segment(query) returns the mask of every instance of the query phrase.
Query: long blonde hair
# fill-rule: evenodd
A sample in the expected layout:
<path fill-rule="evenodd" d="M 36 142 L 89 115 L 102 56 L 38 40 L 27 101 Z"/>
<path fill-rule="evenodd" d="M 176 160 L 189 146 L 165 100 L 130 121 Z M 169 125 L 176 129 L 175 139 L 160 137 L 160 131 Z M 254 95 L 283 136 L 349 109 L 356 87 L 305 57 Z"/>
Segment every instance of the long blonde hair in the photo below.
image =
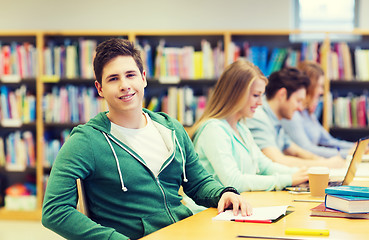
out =
<path fill-rule="evenodd" d="M 202 115 L 188 131 L 189 135 L 192 139 L 200 126 L 206 121 L 213 118 L 216 119 L 223 119 L 239 111 L 243 107 L 246 100 L 248 98 L 251 84 L 257 79 L 262 79 L 267 83 L 268 81 L 258 67 L 248 61 L 242 60 L 238 60 L 226 67 L 215 86 L 214 90 L 210 96 L 207 104 Z"/>

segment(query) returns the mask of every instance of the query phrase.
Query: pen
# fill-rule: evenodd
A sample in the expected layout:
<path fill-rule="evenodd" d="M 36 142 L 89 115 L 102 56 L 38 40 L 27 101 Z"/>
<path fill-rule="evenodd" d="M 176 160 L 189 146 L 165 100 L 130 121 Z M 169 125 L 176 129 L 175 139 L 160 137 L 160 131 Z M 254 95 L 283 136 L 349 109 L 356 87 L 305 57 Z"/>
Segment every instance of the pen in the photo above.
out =
<path fill-rule="evenodd" d="M 329 236 L 329 230 L 327 229 L 316 229 L 298 228 L 288 228 L 285 230 L 285 234 L 292 235 L 304 235 L 321 236 Z"/>
<path fill-rule="evenodd" d="M 287 240 L 285 239 L 292 240 L 303 240 L 301 239 L 292 238 L 282 237 L 278 237 L 264 236 L 260 236 L 244 235 L 238 235 L 237 238 L 245 238 L 260 239 L 278 239 Z"/>
<path fill-rule="evenodd" d="M 323 200 L 311 200 L 297 199 L 292 200 L 295 202 L 316 202 L 321 203 L 325 201 Z"/>
<path fill-rule="evenodd" d="M 245 219 L 231 219 L 231 221 L 240 222 L 256 223 L 272 223 L 272 220 L 253 220 L 249 219 L 251 220 Z"/>

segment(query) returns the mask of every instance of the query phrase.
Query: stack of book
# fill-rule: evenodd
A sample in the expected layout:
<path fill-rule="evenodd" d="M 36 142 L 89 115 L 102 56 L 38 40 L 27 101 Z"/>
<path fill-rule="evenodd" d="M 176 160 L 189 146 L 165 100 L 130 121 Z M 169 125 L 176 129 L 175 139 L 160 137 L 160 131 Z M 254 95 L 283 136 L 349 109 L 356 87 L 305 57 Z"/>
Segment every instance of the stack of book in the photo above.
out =
<path fill-rule="evenodd" d="M 325 198 L 325 202 L 311 209 L 311 216 L 320 216 L 337 217 L 354 218 L 369 219 L 369 187 L 349 186 L 339 186 L 337 187 L 330 187 L 326 188 L 325 192 L 326 194 Z"/>

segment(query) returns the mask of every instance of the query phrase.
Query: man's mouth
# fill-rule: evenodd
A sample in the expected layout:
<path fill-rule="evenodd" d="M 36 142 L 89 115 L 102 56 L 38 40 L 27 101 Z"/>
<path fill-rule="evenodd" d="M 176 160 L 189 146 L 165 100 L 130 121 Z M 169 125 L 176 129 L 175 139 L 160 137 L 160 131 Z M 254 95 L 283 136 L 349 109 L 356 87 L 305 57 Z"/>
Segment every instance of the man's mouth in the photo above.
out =
<path fill-rule="evenodd" d="M 124 100 L 126 100 L 132 98 L 135 94 L 136 93 L 131 93 L 133 94 L 130 94 L 119 97 L 119 99 Z"/>

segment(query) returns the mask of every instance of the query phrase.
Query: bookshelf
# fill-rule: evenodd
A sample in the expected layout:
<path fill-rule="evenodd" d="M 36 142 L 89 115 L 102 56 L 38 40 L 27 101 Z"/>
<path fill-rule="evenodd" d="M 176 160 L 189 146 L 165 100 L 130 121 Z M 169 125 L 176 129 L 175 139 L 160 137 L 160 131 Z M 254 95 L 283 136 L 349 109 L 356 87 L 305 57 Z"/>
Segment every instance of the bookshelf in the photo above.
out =
<path fill-rule="evenodd" d="M 366 30 L 361 30 L 357 29 L 352 32 L 347 32 L 329 33 L 332 34 L 352 34 L 360 38 L 357 40 L 338 43 L 332 41 L 331 46 L 331 52 L 334 51 L 334 55 L 330 54 L 331 59 L 330 73 L 328 74 L 329 82 L 329 87 L 326 91 L 326 96 L 330 95 L 332 106 L 327 106 L 325 111 L 328 120 L 325 125 L 332 135 L 338 138 L 347 140 L 354 141 L 369 134 L 369 116 L 367 112 L 369 112 L 368 104 L 369 74 L 369 32 Z M 344 62 L 340 64 L 335 63 L 335 57 Z"/>
<path fill-rule="evenodd" d="M 40 219 L 45 185 L 52 163 L 47 163 L 45 156 L 53 156 L 57 151 L 50 154 L 46 144 L 55 140 L 56 149 L 61 145 L 69 130 L 78 124 L 86 122 L 89 117 L 57 120 L 57 117 L 50 117 L 50 110 L 43 104 L 49 94 L 60 97 L 61 88 L 72 91 L 91 88 L 91 95 L 94 90 L 94 80 L 89 67 L 92 52 L 84 52 L 88 60 L 75 59 L 71 70 L 59 63 L 55 64 L 55 58 L 58 62 L 65 57 L 62 53 L 67 51 L 68 46 L 74 46 L 75 50 L 68 50 L 76 55 L 80 54 L 81 48 L 86 43 L 90 50 L 99 43 L 111 37 L 121 37 L 135 42 L 140 45 L 147 55 L 143 58 L 152 62 L 145 63 L 149 72 L 147 79 L 148 85 L 145 91 L 145 107 L 149 107 L 151 101 L 154 97 L 162 98 L 174 91 L 179 92 L 191 89 L 194 99 L 201 97 L 201 101 L 206 101 L 206 97 L 216 83 L 224 67 L 239 57 L 246 57 L 250 52 L 251 47 L 264 47 L 268 48 L 267 59 L 271 58 L 274 49 L 286 49 L 285 58 L 293 51 L 299 52 L 303 49 L 314 49 L 312 57 L 321 56 L 322 64 L 327 64 L 328 59 L 327 52 L 320 52 L 321 47 L 334 44 L 329 41 L 329 33 L 324 33 L 327 37 L 326 41 L 308 45 L 301 43 L 294 43 L 289 40 L 289 35 L 301 33 L 297 30 L 273 30 L 191 31 L 87 31 L 14 31 L 0 32 L 0 40 L 2 45 L 9 44 L 14 41 L 19 43 L 30 42 L 35 46 L 35 75 L 22 78 L 20 82 L 1 82 L 1 86 L 6 86 L 10 89 L 17 89 L 22 85 L 26 86 L 27 92 L 35 97 L 35 120 L 14 126 L 1 126 L 0 137 L 6 136 L 10 133 L 18 130 L 22 132 L 29 131 L 33 134 L 35 143 L 36 163 L 35 167 L 28 167 L 10 178 L 23 180 L 28 174 L 35 178 L 37 203 L 36 209 L 32 211 L 11 211 L 0 207 L 0 219 Z M 338 136 L 352 136 L 361 135 L 366 128 L 341 128 L 329 126 L 329 95 L 330 91 L 345 94 L 348 90 L 357 91 L 368 88 L 367 81 L 331 81 L 327 73 L 324 96 L 325 102 L 323 116 L 324 126 Z M 191 65 L 192 69 L 183 72 L 183 65 L 178 64 L 178 60 L 188 50 L 192 55 L 192 62 L 202 62 L 202 68 L 195 69 L 199 64 Z M 365 49 L 369 49 L 369 31 L 354 31 L 363 37 L 359 43 L 348 43 L 351 53 L 359 46 Z M 159 62 L 156 52 L 162 50 L 162 57 Z M 209 55 L 210 51 L 218 57 L 210 60 Z M 8 173 L 4 167 L 0 167 L 0 174 Z M 190 114 L 193 122 L 196 117 L 195 110 Z M 191 126 L 191 122 L 182 122 L 186 127 Z M 195 52 L 203 52 L 201 57 L 199 53 L 195 57 Z M 247 41 L 248 51 L 244 51 Z M 62 57 L 54 58 L 57 53 Z M 161 71 L 155 70 L 156 64 Z M 269 62 L 265 63 L 267 70 Z M 183 109 L 190 109 L 186 105 Z M 158 110 L 163 110 L 161 105 Z"/>
<path fill-rule="evenodd" d="M 176 118 L 185 126 L 190 126 L 199 116 L 206 100 L 206 97 L 220 75 L 224 67 L 224 46 L 225 38 L 223 33 L 218 31 L 209 31 L 205 32 L 197 31 L 185 31 L 169 32 L 163 31 L 161 32 L 136 32 L 133 36 L 136 43 L 142 50 L 145 69 L 147 69 L 147 75 L 148 85 L 145 91 L 145 107 L 151 110 L 159 111 L 163 111 Z"/>
<path fill-rule="evenodd" d="M 33 191 L 37 188 L 37 154 L 35 146 L 38 128 L 37 127 L 37 73 L 38 69 L 37 32 L 29 31 L 6 31 L 0 33 L 0 83 L 1 87 L 0 126 L 0 159 L 1 193 L 2 198 L 0 202 L 4 206 L 5 189 L 18 183 L 28 183 L 29 188 L 27 189 L 33 197 L 38 194 Z M 0 207 L 0 219 L 36 219 L 41 216 L 39 207 L 32 207 L 26 211 L 17 210 L 13 208 L 7 209 Z"/>

